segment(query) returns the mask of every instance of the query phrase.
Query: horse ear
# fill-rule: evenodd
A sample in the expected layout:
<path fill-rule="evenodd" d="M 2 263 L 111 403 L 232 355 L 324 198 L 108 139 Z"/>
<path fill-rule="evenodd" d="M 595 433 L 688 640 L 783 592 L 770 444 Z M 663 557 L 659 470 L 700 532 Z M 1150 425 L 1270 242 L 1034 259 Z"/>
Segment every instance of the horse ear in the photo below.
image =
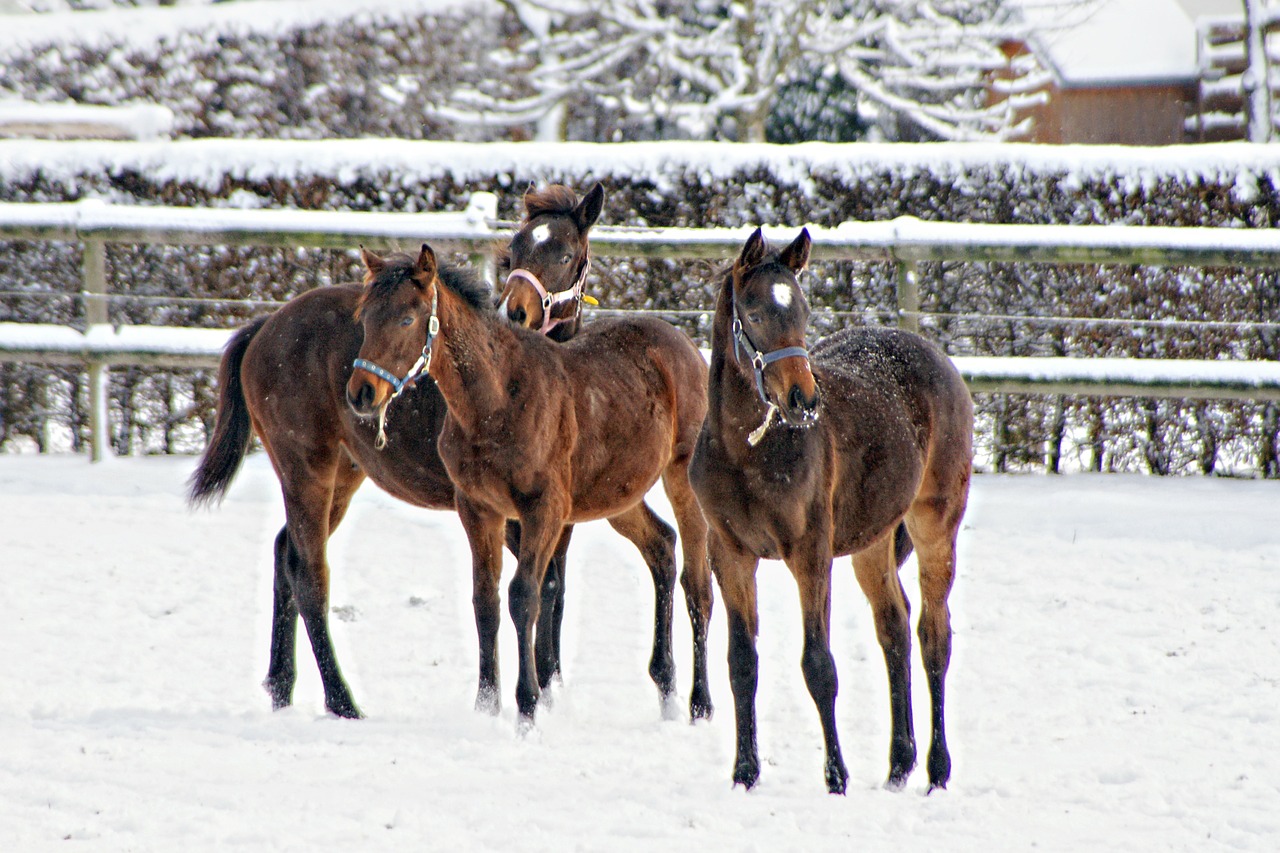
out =
<path fill-rule="evenodd" d="M 436 277 L 438 268 L 437 261 L 435 253 L 429 245 L 424 242 L 419 255 L 415 264 L 415 278 L 427 284 Z"/>
<path fill-rule="evenodd" d="M 745 271 L 760 264 L 763 260 L 767 252 L 768 245 L 761 229 L 757 227 L 747 240 L 734 266 L 736 271 Z"/>
<path fill-rule="evenodd" d="M 377 255 L 361 246 L 360 248 L 361 258 L 366 270 L 365 281 L 368 282 L 377 276 L 385 268 L 385 261 Z"/>
<path fill-rule="evenodd" d="M 797 237 L 780 255 L 779 260 L 786 266 L 792 270 L 794 274 L 798 275 L 807 267 L 810 255 L 811 241 L 807 228 L 803 228 Z"/>
<path fill-rule="evenodd" d="M 604 195 L 603 184 L 598 181 L 573 211 L 573 215 L 580 232 L 586 232 L 597 220 L 602 210 Z"/>

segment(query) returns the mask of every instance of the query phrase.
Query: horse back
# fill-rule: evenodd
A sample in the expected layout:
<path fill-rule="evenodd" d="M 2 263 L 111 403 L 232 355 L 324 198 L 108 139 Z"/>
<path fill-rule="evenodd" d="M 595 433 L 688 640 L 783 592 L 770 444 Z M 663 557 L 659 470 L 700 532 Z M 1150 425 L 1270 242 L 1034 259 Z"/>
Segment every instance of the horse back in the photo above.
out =
<path fill-rule="evenodd" d="M 562 346 L 566 369 L 576 387 L 594 386 L 617 392 L 607 404 L 620 410 L 634 409 L 638 402 L 669 412 L 677 424 L 677 432 L 690 441 L 694 439 L 706 415 L 707 401 L 707 363 L 688 335 L 666 322 L 653 317 L 598 320 L 584 325 L 578 336 Z"/>
<path fill-rule="evenodd" d="M 665 322 L 654 318 L 600 319 L 584 325 L 576 338 L 560 346 L 565 372 L 573 388 L 578 437 L 573 457 L 575 494 L 585 494 L 597 489 L 648 490 L 674 458 L 687 458 L 692 452 L 707 409 L 707 367 L 704 358 L 686 334 Z"/>
<path fill-rule="evenodd" d="M 841 331 L 822 340 L 811 351 L 812 364 L 822 391 L 828 461 L 835 480 L 833 513 L 835 553 L 847 553 L 862 548 L 868 530 L 877 534 L 889 528 L 925 490 L 940 489 L 940 484 L 967 483 L 972 461 L 972 401 L 966 385 L 953 364 L 936 346 L 917 334 L 893 328 L 859 327 Z"/>

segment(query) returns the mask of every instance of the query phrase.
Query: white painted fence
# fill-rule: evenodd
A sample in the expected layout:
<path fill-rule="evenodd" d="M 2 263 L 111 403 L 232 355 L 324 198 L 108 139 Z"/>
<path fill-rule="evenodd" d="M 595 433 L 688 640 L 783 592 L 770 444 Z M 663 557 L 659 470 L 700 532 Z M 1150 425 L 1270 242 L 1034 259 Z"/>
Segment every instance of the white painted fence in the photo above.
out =
<path fill-rule="evenodd" d="M 496 196 L 477 192 L 464 212 L 422 214 L 117 206 L 95 201 L 44 204 L 0 203 L 0 239 L 70 241 L 85 244 L 83 296 L 89 329 L 85 333 L 55 325 L 0 323 L 0 361 L 87 365 L 90 374 L 93 457 L 98 460 L 107 448 L 106 370 L 112 365 L 214 367 L 230 331 L 149 327 L 113 327 L 107 324 L 105 254 L 106 243 L 315 247 L 345 249 L 360 245 L 432 243 L 438 248 L 466 251 L 476 263 L 490 264 L 493 244 L 509 233 L 509 224 L 496 221 Z M 899 323 L 917 329 L 920 316 L 918 262 L 939 261 L 1182 265 L 1280 269 L 1280 233 L 1267 229 L 1092 226 L 982 225 L 927 222 L 907 217 L 885 222 L 848 222 L 834 228 L 810 226 L 814 260 L 876 260 L 896 264 Z M 956 363 L 974 391 L 1280 400 L 1280 362 L 1035 358 L 955 358 Z M 728 259 L 740 248 L 750 228 L 645 228 L 597 226 L 591 236 L 595 255 Z M 765 228 L 771 240 L 791 240 L 799 226 Z"/>

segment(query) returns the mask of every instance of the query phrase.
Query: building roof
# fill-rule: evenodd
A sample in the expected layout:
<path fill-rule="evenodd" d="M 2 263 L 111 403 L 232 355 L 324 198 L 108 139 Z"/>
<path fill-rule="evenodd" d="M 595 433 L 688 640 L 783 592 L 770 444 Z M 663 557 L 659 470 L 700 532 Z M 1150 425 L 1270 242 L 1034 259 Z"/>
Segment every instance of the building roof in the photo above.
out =
<path fill-rule="evenodd" d="M 1239 17 L 1243 11 L 1239 0 L 1052 0 L 1023 0 L 1023 11 L 1033 27 L 1032 45 L 1040 59 L 1054 74 L 1060 87 L 1073 88 L 1168 82 L 1189 82 L 1198 79 L 1196 20 L 1206 17 Z"/>

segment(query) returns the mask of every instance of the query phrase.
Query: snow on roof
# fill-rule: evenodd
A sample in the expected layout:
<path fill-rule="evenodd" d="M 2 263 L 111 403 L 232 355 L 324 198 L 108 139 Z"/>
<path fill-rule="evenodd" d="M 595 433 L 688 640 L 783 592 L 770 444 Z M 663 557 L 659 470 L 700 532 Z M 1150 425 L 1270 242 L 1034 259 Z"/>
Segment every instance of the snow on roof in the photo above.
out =
<path fill-rule="evenodd" d="M 1187 82 L 1198 79 L 1196 18 L 1241 14 L 1240 0 L 1098 0 L 1086 4 L 1040 3 L 1030 0 L 1023 8 L 1035 31 L 1032 40 L 1042 61 L 1050 67 L 1063 88 L 1091 87 L 1132 83 Z"/>

